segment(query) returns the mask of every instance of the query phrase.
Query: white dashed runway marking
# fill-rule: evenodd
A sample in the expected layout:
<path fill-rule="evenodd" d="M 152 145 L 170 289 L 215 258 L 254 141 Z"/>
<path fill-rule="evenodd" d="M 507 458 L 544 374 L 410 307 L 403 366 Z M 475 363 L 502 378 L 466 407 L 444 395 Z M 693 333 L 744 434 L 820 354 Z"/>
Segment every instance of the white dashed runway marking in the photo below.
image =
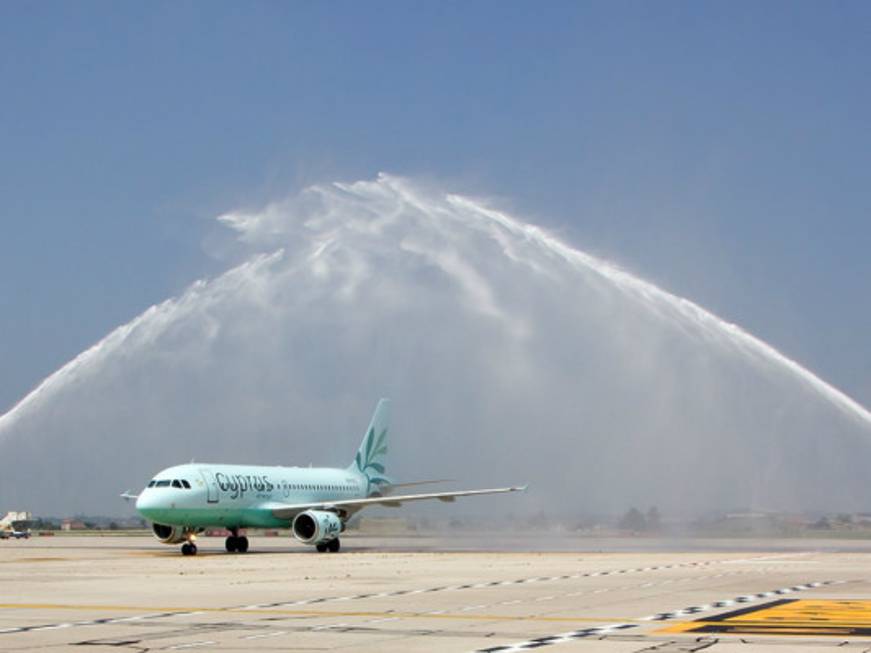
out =
<path fill-rule="evenodd" d="M 617 623 L 583 629 L 555 635 L 535 638 L 522 642 L 506 645 L 477 649 L 476 653 L 515 653 L 573 641 L 594 636 L 600 636 L 619 631 L 638 627 L 638 623 Z M 718 601 L 698 606 L 692 606 L 678 610 L 659 613 L 652 615 L 638 618 L 637 621 L 664 621 L 687 615 L 691 615 L 699 613 L 795 592 L 805 591 L 828 585 L 838 584 L 845 581 L 818 581 L 776 590 L 741 596 L 731 599 Z"/>

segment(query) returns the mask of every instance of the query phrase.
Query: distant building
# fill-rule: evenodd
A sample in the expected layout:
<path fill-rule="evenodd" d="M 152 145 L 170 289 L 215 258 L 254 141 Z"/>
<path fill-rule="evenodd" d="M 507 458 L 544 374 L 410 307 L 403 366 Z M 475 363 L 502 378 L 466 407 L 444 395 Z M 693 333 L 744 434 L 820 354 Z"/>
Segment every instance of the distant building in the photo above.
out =
<path fill-rule="evenodd" d="M 74 519 L 64 519 L 61 524 L 61 530 L 64 531 L 81 530 L 85 530 L 87 527 L 82 521 Z"/>

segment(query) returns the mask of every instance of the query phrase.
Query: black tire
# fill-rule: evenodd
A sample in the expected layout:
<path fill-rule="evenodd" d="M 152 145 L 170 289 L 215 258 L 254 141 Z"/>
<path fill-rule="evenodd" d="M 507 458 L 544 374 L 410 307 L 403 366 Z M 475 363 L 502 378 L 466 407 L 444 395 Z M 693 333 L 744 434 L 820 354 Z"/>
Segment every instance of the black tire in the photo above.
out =
<path fill-rule="evenodd" d="M 328 551 L 332 553 L 337 553 L 340 549 L 340 539 L 336 538 L 327 543 L 327 547 Z"/>
<path fill-rule="evenodd" d="M 329 546 L 325 543 L 319 543 L 316 545 L 316 549 L 319 553 L 323 553 L 327 551 L 327 546 Z"/>
<path fill-rule="evenodd" d="M 236 552 L 238 549 L 238 541 L 237 543 L 238 538 L 234 536 L 228 536 L 225 541 L 225 547 L 227 552 L 230 553 Z"/>
<path fill-rule="evenodd" d="M 249 547 L 249 543 L 247 537 L 243 536 L 239 536 L 241 537 L 236 538 L 236 550 L 240 553 L 246 553 Z"/>
<path fill-rule="evenodd" d="M 186 556 L 195 555 L 197 551 L 196 546 L 189 542 L 182 545 L 181 549 L 181 553 Z"/>

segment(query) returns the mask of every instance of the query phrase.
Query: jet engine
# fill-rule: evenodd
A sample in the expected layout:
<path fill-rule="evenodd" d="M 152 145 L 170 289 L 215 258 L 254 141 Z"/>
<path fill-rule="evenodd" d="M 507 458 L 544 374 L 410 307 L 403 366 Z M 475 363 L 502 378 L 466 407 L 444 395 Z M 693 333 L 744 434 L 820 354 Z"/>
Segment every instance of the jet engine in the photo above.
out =
<path fill-rule="evenodd" d="M 340 519 L 335 513 L 317 510 L 308 510 L 297 515 L 294 519 L 292 525 L 293 535 L 301 542 L 305 544 L 320 544 L 336 539 L 343 529 L 343 525 Z"/>
<path fill-rule="evenodd" d="M 191 530 L 180 526 L 172 526 L 155 523 L 152 523 L 152 529 L 153 533 L 158 540 L 165 544 L 179 544 L 187 541 L 192 531 Z"/>

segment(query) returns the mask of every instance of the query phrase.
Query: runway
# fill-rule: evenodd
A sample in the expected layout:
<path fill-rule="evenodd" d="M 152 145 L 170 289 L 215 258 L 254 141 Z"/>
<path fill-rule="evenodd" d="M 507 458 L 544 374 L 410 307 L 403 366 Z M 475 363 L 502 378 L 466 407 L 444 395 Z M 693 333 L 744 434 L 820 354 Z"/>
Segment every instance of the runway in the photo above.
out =
<path fill-rule="evenodd" d="M 675 541 L 628 538 L 622 541 L 560 536 L 551 540 L 552 550 L 542 550 L 538 539 L 494 535 L 484 536 L 378 538 L 352 535 L 344 537 L 341 554 L 318 554 L 286 538 L 251 538 L 252 553 L 227 555 L 219 538 L 200 539 L 200 555 L 188 558 L 148 537 L 35 537 L 28 541 L 0 541 L 0 650 L 269 650 L 452 651 L 496 653 L 545 649 L 610 653 L 749 652 L 854 650 L 871 652 L 871 588 L 866 571 L 871 563 L 871 544 L 860 541 L 759 540 Z"/>

